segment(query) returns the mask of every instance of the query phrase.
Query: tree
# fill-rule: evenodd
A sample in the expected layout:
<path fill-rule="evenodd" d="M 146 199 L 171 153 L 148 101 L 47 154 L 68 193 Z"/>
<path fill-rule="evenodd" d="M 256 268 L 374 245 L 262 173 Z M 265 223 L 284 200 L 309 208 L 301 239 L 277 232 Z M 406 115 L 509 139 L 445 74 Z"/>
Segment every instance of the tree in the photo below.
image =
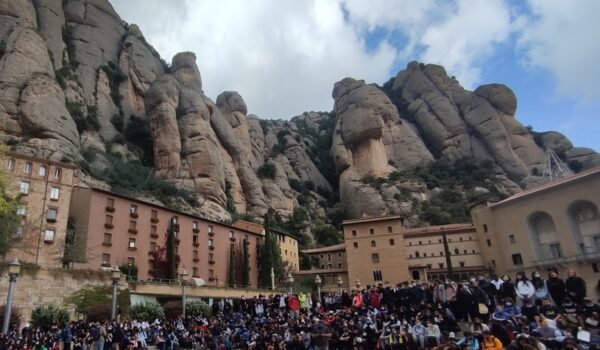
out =
<path fill-rule="evenodd" d="M 9 322 L 9 325 L 14 325 L 18 326 L 15 328 L 20 329 L 20 325 L 22 321 L 21 313 L 19 309 L 17 307 L 13 306 L 12 306 L 11 310 L 11 314 Z M 2 322 L 3 324 L 4 319 L 5 309 L 6 305 L 2 305 L 1 307 L 0 305 L 0 322 Z"/>
<path fill-rule="evenodd" d="M 74 262 L 82 263 L 86 262 L 85 253 L 86 251 L 85 246 L 86 242 L 84 236 L 87 230 L 72 217 L 69 217 L 67 223 L 67 228 L 65 240 L 65 245 L 63 257 L 63 266 L 66 268 L 71 267 Z"/>
<path fill-rule="evenodd" d="M 76 313 L 85 316 L 88 321 L 102 321 L 110 319 L 112 292 L 111 286 L 94 286 L 88 285 L 71 294 L 65 301 L 65 304 L 74 307 Z M 118 292 L 117 299 L 117 304 L 120 311 L 124 314 L 128 313 L 130 306 L 130 297 L 128 289 Z"/>
<path fill-rule="evenodd" d="M 247 239 L 243 239 L 242 244 L 242 269 L 241 267 L 242 273 L 242 287 L 246 287 L 250 285 L 250 277 L 249 254 L 249 249 L 248 247 L 249 243 Z"/>
<path fill-rule="evenodd" d="M 192 317 L 197 317 L 199 316 L 206 317 L 210 316 L 211 312 L 211 309 L 209 305 L 199 300 L 193 300 L 186 303 L 186 314 L 191 316 Z"/>
<path fill-rule="evenodd" d="M 16 212 L 19 201 L 19 197 L 13 197 L 7 194 L 7 190 L 9 186 L 9 180 L 7 174 L 0 172 L 0 223 L 2 223 L 0 226 L 0 258 L 4 260 L 14 241 L 14 237 L 17 231 L 19 224 L 19 217 Z M 2 149 L 0 149 L 0 154 L 3 154 Z"/>
<path fill-rule="evenodd" d="M 272 231 L 270 227 L 271 216 L 273 215 L 273 211 L 271 208 L 265 216 L 264 223 L 265 234 L 264 243 L 261 253 L 261 267 L 259 277 L 259 285 L 266 288 L 271 288 L 271 269 L 275 271 L 276 280 L 282 280 L 284 272 L 279 246 L 275 235 Z"/>
<path fill-rule="evenodd" d="M 31 317 L 31 324 L 34 328 L 39 327 L 46 331 L 47 331 L 54 325 L 58 326 L 69 321 L 69 315 L 68 311 L 64 308 L 59 307 L 52 304 L 47 304 L 36 307 L 32 312 Z"/>
<path fill-rule="evenodd" d="M 230 245 L 229 256 L 228 268 L 227 285 L 230 287 L 235 287 L 236 283 L 236 256 L 234 246 L 233 244 Z"/>
<path fill-rule="evenodd" d="M 158 302 L 154 301 L 146 301 L 132 306 L 130 310 L 130 318 L 134 320 L 151 322 L 157 319 L 163 319 L 165 315 L 164 311 L 162 307 Z"/>

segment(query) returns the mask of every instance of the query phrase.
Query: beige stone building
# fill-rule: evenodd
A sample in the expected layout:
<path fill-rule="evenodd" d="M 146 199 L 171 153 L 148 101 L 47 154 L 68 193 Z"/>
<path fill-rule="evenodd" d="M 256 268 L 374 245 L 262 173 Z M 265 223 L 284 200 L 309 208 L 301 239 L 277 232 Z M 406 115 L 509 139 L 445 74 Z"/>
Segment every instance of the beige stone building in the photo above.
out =
<path fill-rule="evenodd" d="M 3 155 L 1 170 L 7 175 L 9 183 L 9 194 L 21 197 L 16 213 L 21 217 L 19 227 L 15 233 L 13 247 L 7 255 L 7 259 L 17 258 L 22 262 L 31 263 L 50 268 L 59 268 L 63 266 L 63 260 L 68 219 L 68 211 L 72 188 L 76 180 L 74 173 L 75 169 L 72 165 L 44 160 L 8 152 Z"/>
<path fill-rule="evenodd" d="M 476 231 L 472 224 L 458 224 L 407 229 L 403 227 L 404 219 L 399 216 L 385 216 L 343 221 L 343 226 L 350 284 L 355 286 L 357 278 L 362 286 L 382 284 L 393 285 L 401 282 L 413 280 L 421 281 L 446 279 L 447 265 L 443 240 L 443 236 L 446 236 L 454 273 L 459 277 L 465 279 L 474 274 L 488 272 L 482 258 Z"/>
<path fill-rule="evenodd" d="M 176 241 L 176 252 L 180 270 L 186 269 L 190 277 L 202 279 L 210 285 L 223 286 L 227 284 L 230 251 L 240 252 L 245 241 L 248 246 L 249 256 L 250 286 L 257 286 L 259 249 L 263 241 L 263 236 L 248 230 L 197 217 L 146 202 L 99 189 L 78 186 L 73 189 L 70 214 L 76 224 L 77 236 L 82 243 L 81 248 L 85 251 L 84 258 L 85 262 L 76 266 L 97 269 L 104 266 L 136 264 L 138 271 L 138 280 L 157 279 L 154 252 L 166 246 L 167 230 L 173 219 L 179 228 Z"/>
<path fill-rule="evenodd" d="M 348 273 L 345 243 L 335 245 L 326 247 L 302 250 L 302 254 L 306 254 L 311 260 L 316 262 L 316 266 L 308 270 L 302 270 L 295 272 L 299 276 L 309 276 L 313 280 L 318 274 L 322 281 L 322 289 L 325 291 L 336 291 L 339 289 L 338 282 L 338 277 L 342 279 L 342 288 L 348 289 Z"/>
<path fill-rule="evenodd" d="M 600 203 L 600 166 L 578 174 L 551 182 L 519 193 L 500 202 L 483 204 L 473 207 L 471 213 L 481 245 L 483 257 L 488 267 L 500 274 L 509 274 L 514 277 L 516 272 L 523 271 L 529 274 L 537 269 L 544 277 L 549 270 L 556 270 L 564 278 L 570 269 L 576 270 L 587 282 L 589 295 L 595 295 L 594 289 L 600 276 L 600 218 L 598 210 Z"/>
<path fill-rule="evenodd" d="M 298 240 L 290 234 L 281 230 L 273 229 L 278 241 L 282 260 L 288 267 L 291 271 L 295 271 L 299 270 L 299 255 Z M 264 228 L 261 224 L 255 223 L 249 221 L 238 219 L 233 224 L 233 226 L 264 236 L 265 233 Z"/>

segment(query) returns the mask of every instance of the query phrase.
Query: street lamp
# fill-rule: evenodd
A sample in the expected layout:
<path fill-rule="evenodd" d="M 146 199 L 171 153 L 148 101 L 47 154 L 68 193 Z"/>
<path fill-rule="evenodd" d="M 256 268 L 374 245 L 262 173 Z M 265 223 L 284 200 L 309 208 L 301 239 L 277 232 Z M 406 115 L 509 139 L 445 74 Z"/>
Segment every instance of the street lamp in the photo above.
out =
<path fill-rule="evenodd" d="M 111 316 L 111 320 L 115 320 L 116 316 L 117 298 L 117 289 L 118 283 L 121 277 L 121 272 L 117 266 L 115 265 L 111 271 L 112 287 L 113 285 L 112 294 L 112 299 Z"/>
<path fill-rule="evenodd" d="M 274 269 L 275 268 L 271 267 L 271 271 L 270 275 L 271 279 L 271 289 L 274 290 L 275 290 L 275 276 Z"/>
<path fill-rule="evenodd" d="M 12 302 L 14 290 L 14 286 L 16 282 L 18 276 L 20 272 L 21 265 L 16 257 L 9 265 L 9 288 L 7 297 L 7 301 L 5 307 L 4 318 L 2 326 L 2 333 L 7 335 L 9 326 L 11 314 Z"/>
<path fill-rule="evenodd" d="M 355 281 L 355 284 L 358 291 L 360 291 L 361 285 L 361 283 L 358 277 L 357 277 Z"/>
<path fill-rule="evenodd" d="M 319 302 L 321 302 L 321 294 L 320 283 L 321 285 L 322 281 L 319 275 L 318 274 L 315 278 L 315 283 L 317 286 L 317 294 Z"/>
<path fill-rule="evenodd" d="M 292 272 L 288 272 L 287 276 L 286 277 L 286 282 L 288 283 L 289 287 L 289 294 L 293 294 L 293 288 L 294 278 L 291 273 Z"/>
<path fill-rule="evenodd" d="M 337 284 L 339 291 L 340 296 L 342 293 L 343 280 L 342 280 L 341 276 L 338 276 L 337 279 Z"/>
<path fill-rule="evenodd" d="M 182 316 L 185 321 L 186 315 L 186 279 L 188 275 L 188 273 L 184 268 L 180 273 L 181 284 L 182 288 Z"/>

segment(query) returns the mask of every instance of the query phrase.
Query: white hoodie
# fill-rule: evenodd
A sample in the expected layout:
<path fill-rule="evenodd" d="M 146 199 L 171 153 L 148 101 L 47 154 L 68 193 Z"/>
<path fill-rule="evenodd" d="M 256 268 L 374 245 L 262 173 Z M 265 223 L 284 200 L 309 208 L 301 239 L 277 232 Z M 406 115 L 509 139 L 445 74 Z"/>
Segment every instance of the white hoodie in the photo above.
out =
<path fill-rule="evenodd" d="M 523 299 L 527 299 L 531 298 L 534 294 L 535 293 L 535 289 L 531 281 L 518 281 L 518 282 L 515 287 L 516 294 L 521 298 Z"/>

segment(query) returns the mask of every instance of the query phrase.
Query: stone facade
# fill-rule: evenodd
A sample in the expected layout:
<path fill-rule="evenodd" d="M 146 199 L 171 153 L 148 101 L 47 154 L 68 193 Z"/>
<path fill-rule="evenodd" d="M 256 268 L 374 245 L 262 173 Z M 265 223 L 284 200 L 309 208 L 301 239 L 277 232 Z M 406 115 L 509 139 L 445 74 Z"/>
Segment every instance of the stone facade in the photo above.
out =
<path fill-rule="evenodd" d="M 562 178 L 538 187 L 519 193 L 500 202 L 483 204 L 472 208 L 471 213 L 481 245 L 482 255 L 488 267 L 500 274 L 509 274 L 513 277 L 516 272 L 524 271 L 529 275 L 534 271 L 539 271 L 544 277 L 550 270 L 556 270 L 562 278 L 566 278 L 568 270 L 574 270 L 587 281 L 588 295 L 597 295 L 595 290 L 600 274 L 600 216 L 598 210 L 600 206 L 600 166 L 573 176 Z"/>
<path fill-rule="evenodd" d="M 10 195 L 20 196 L 20 204 L 16 212 L 21 216 L 20 226 L 15 234 L 14 246 L 5 258 L 9 259 L 18 258 L 21 262 L 35 264 L 48 268 L 59 268 L 63 266 L 64 246 L 67 228 L 69 203 L 73 185 L 76 181 L 74 174 L 75 169 L 72 165 L 50 161 L 8 152 L 2 156 L 1 171 L 7 175 L 9 183 L 8 190 Z"/>
<path fill-rule="evenodd" d="M 86 285 L 95 285 L 102 286 L 112 284 L 109 272 L 81 270 L 45 269 L 33 268 L 29 265 L 22 267 L 20 276 L 18 278 L 15 287 L 13 305 L 18 308 L 22 316 L 23 321 L 26 322 L 30 319 L 32 310 L 36 307 L 45 304 L 51 304 L 60 305 L 64 302 L 66 298 Z M 6 300 L 8 289 L 7 280 L 2 278 L 0 289 L 0 300 L 3 305 Z M 0 270 L 3 275 L 7 273 L 7 266 L 3 265 Z"/>
<path fill-rule="evenodd" d="M 302 254 L 307 254 L 312 261 L 317 261 L 317 266 L 309 270 L 305 270 L 297 271 L 296 274 L 300 276 L 310 276 L 314 279 L 317 275 L 321 277 L 322 283 L 322 290 L 327 291 L 338 291 L 340 287 L 338 284 L 338 277 L 341 278 L 342 284 L 341 288 L 348 289 L 348 272 L 345 245 L 345 243 L 335 245 L 326 247 L 302 250 Z"/>

